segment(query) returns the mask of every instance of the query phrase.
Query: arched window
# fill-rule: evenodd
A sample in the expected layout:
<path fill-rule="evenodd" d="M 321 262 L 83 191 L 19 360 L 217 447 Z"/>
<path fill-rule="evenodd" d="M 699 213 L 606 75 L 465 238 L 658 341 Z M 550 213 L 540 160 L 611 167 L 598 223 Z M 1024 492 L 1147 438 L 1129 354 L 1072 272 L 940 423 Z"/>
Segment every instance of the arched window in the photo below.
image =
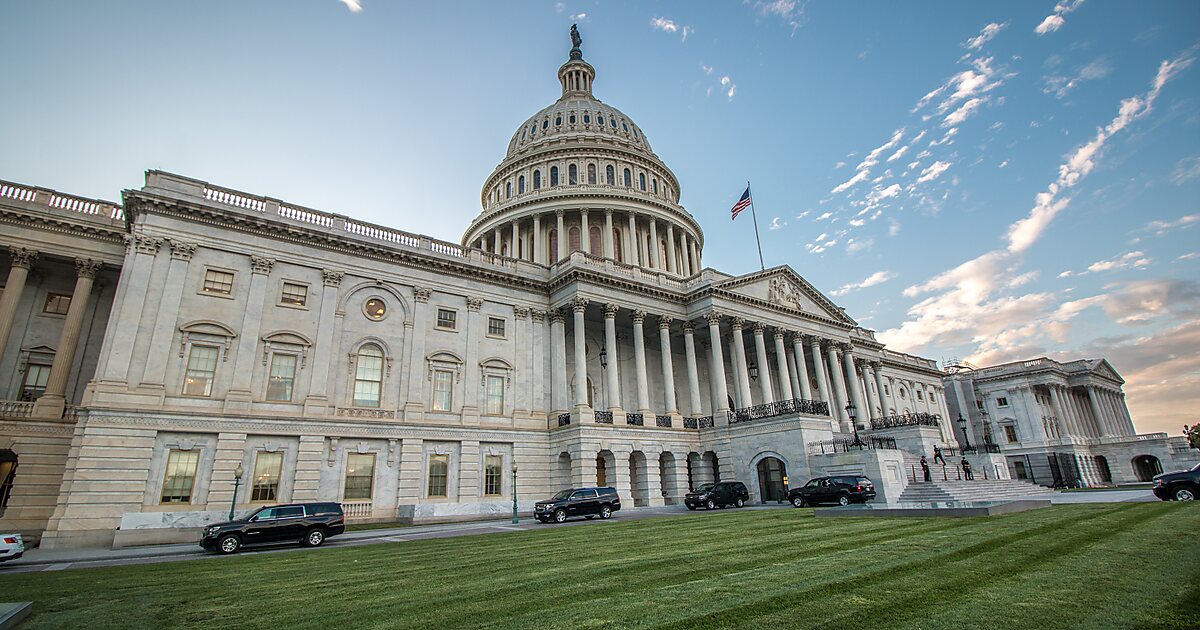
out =
<path fill-rule="evenodd" d="M 559 172 L 557 166 L 552 166 L 550 170 L 550 186 L 554 187 L 558 186 L 559 182 Z"/>
<path fill-rule="evenodd" d="M 611 165 L 606 165 L 606 183 L 609 185 L 615 185 L 614 167 Z"/>
<path fill-rule="evenodd" d="M 575 252 L 580 250 L 581 238 L 580 230 L 578 226 L 573 226 L 568 230 L 569 246 L 569 252 Z"/>
<path fill-rule="evenodd" d="M 593 254 L 599 255 L 603 252 L 602 237 L 601 229 L 597 226 L 591 226 L 589 230 L 589 240 L 590 252 Z"/>
<path fill-rule="evenodd" d="M 353 391 L 353 406 L 362 407 L 378 407 L 380 403 L 383 376 L 384 354 L 378 346 L 373 344 L 365 344 L 359 350 L 356 357 L 355 376 Z"/>
<path fill-rule="evenodd" d="M 543 121 L 542 129 L 544 130 L 548 128 L 549 123 L 548 119 Z"/>
<path fill-rule="evenodd" d="M 644 173 L 639 173 L 639 187 L 641 191 L 646 191 L 646 179 Z"/>
<path fill-rule="evenodd" d="M 555 120 L 555 124 L 556 126 L 560 126 L 562 122 L 561 114 L 560 116 L 556 116 Z"/>
<path fill-rule="evenodd" d="M 531 139 L 536 133 L 536 123 L 532 124 L 531 124 L 530 130 L 529 132 Z"/>
<path fill-rule="evenodd" d="M 522 194 L 525 192 L 526 184 L 524 175 L 520 175 L 518 179 L 518 194 Z"/>
<path fill-rule="evenodd" d="M 571 164 L 568 169 L 569 181 L 569 185 L 574 185 L 578 184 L 578 172 L 577 165 Z"/>
<path fill-rule="evenodd" d="M 632 178 L 630 169 L 626 168 L 623 172 L 623 182 L 625 187 L 632 187 Z"/>
<path fill-rule="evenodd" d="M 595 164 L 588 164 L 587 171 L 588 169 L 587 179 L 589 185 L 594 185 L 597 183 L 596 178 L 596 168 Z"/>
<path fill-rule="evenodd" d="M 548 253 L 549 255 L 548 260 L 552 263 L 557 262 L 559 258 L 558 253 L 558 233 L 556 228 L 552 228 L 549 233 L 548 246 Z"/>
<path fill-rule="evenodd" d="M 591 120 L 590 115 L 585 113 L 583 117 L 583 121 L 585 125 L 590 124 Z"/>
<path fill-rule="evenodd" d="M 652 178 L 652 190 L 653 194 L 658 195 L 659 191 L 658 183 L 656 178 Z"/>
<path fill-rule="evenodd" d="M 613 129 L 616 129 L 617 125 L 615 118 L 610 117 L 610 124 Z"/>
<path fill-rule="evenodd" d="M 629 129 L 628 125 L 624 122 L 622 122 L 622 126 L 625 133 L 629 133 Z"/>
<path fill-rule="evenodd" d="M 659 256 L 659 267 L 663 269 L 668 269 L 668 254 L 666 241 L 664 239 L 660 239 Z"/>
<path fill-rule="evenodd" d="M 619 232 L 617 228 L 613 228 L 612 236 L 614 247 L 614 257 L 619 262 L 623 262 L 623 252 L 622 243 Z"/>
<path fill-rule="evenodd" d="M 510 181 L 506 183 L 506 199 L 511 198 L 512 194 L 512 182 Z"/>
<path fill-rule="evenodd" d="M 569 122 L 571 125 L 575 125 L 577 120 L 576 115 L 572 113 L 569 118 Z"/>
<path fill-rule="evenodd" d="M 540 190 L 541 186 L 541 177 L 540 170 L 535 170 L 533 174 L 533 190 Z"/>

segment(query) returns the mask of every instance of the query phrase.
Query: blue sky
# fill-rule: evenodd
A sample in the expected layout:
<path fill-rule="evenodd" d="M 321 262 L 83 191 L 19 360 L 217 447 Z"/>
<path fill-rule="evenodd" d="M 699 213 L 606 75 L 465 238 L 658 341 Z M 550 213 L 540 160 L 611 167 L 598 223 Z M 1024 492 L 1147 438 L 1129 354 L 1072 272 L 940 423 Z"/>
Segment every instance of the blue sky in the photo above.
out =
<path fill-rule="evenodd" d="M 1129 3 L 1087 0 L 996 2 L 469 2 L 416 4 L 378 1 L 128 2 L 1 3 L 0 178 L 115 201 L 121 189 L 140 186 L 144 169 L 159 168 L 456 242 L 479 207 L 479 190 L 521 121 L 559 96 L 555 70 L 567 58 L 569 24 L 579 22 L 585 58 L 597 68 L 596 95 L 632 116 L 681 181 L 683 202 L 706 229 L 705 264 L 735 274 L 757 269 L 749 214 L 728 225 L 728 209 L 752 179 L 767 265 L 790 264 L 896 349 L 983 365 L 1044 355 L 1062 359 L 1105 356 L 1125 377 L 1129 403 L 1139 430 L 1179 432 L 1200 401 L 1200 114 L 1200 2 Z"/>

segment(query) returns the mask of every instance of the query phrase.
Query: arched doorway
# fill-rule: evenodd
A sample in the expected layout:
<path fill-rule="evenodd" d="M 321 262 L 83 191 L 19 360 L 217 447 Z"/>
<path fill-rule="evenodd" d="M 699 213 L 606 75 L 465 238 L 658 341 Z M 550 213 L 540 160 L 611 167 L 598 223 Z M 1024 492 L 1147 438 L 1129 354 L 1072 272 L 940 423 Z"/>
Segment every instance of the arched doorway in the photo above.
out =
<path fill-rule="evenodd" d="M 572 479 L 571 475 L 572 463 L 572 458 L 568 452 L 561 452 L 558 457 L 556 470 L 554 472 L 555 491 L 572 487 Z"/>
<path fill-rule="evenodd" d="M 633 451 L 629 457 L 629 473 L 631 492 L 634 506 L 639 507 L 649 505 L 647 480 L 648 480 L 647 460 L 644 454 L 640 451 Z"/>
<path fill-rule="evenodd" d="M 597 455 L 596 462 L 597 486 L 602 487 L 611 486 L 616 483 L 615 464 L 616 459 L 613 453 L 608 450 L 601 450 Z"/>
<path fill-rule="evenodd" d="M 710 482 L 717 482 L 721 481 L 719 460 L 715 452 L 711 451 L 707 451 L 702 455 L 703 469 L 703 474 L 708 478 L 700 481 L 701 483 Z"/>
<path fill-rule="evenodd" d="M 677 473 L 676 459 L 674 454 L 669 451 L 663 451 L 659 457 L 659 471 L 664 499 L 667 504 L 673 504 L 681 502 L 683 497 L 675 495 L 679 486 L 679 481 Z"/>
<path fill-rule="evenodd" d="M 1132 459 L 1134 471 L 1138 481 L 1146 482 L 1151 481 L 1154 476 L 1163 472 L 1161 463 L 1157 457 L 1150 455 L 1140 455 Z"/>
<path fill-rule="evenodd" d="M 1113 483 L 1112 475 L 1110 467 L 1105 456 L 1096 456 L 1095 461 L 1101 480 L 1106 483 Z"/>
<path fill-rule="evenodd" d="M 8 504 L 13 488 L 18 461 L 18 458 L 14 451 L 8 449 L 4 449 L 0 451 L 0 516 L 2 516 Z"/>
<path fill-rule="evenodd" d="M 757 467 L 760 495 L 763 502 L 780 502 L 784 500 L 786 493 L 784 486 L 783 479 L 786 474 L 786 468 L 782 461 L 774 457 L 766 457 L 758 462 Z"/>

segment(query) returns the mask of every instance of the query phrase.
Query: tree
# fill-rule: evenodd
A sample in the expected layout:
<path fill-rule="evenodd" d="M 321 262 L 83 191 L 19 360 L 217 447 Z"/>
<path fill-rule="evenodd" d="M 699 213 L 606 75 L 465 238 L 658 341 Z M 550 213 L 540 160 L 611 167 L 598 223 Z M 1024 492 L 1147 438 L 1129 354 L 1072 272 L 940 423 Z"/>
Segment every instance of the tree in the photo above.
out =
<path fill-rule="evenodd" d="M 1200 449 L 1200 423 L 1190 426 L 1184 424 L 1184 435 L 1188 438 L 1191 448 Z"/>

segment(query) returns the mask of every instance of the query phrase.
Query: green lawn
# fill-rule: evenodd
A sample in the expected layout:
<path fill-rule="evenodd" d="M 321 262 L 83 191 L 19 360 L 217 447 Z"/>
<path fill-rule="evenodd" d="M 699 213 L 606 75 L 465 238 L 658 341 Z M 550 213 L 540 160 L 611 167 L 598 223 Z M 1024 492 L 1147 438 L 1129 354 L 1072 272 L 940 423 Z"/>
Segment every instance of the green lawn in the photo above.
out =
<path fill-rule="evenodd" d="M 0 576 L 0 600 L 35 600 L 35 613 L 23 628 L 197 626 L 262 628 L 461 627 L 744 626 L 758 629 L 820 626 L 910 628 L 1017 627 L 1025 628 L 1200 627 L 1200 505 L 1156 503 L 1059 506 L 1010 516 L 981 519 L 815 519 L 810 510 L 728 511 L 575 527 L 543 526 L 533 531 L 233 558 Z"/>

